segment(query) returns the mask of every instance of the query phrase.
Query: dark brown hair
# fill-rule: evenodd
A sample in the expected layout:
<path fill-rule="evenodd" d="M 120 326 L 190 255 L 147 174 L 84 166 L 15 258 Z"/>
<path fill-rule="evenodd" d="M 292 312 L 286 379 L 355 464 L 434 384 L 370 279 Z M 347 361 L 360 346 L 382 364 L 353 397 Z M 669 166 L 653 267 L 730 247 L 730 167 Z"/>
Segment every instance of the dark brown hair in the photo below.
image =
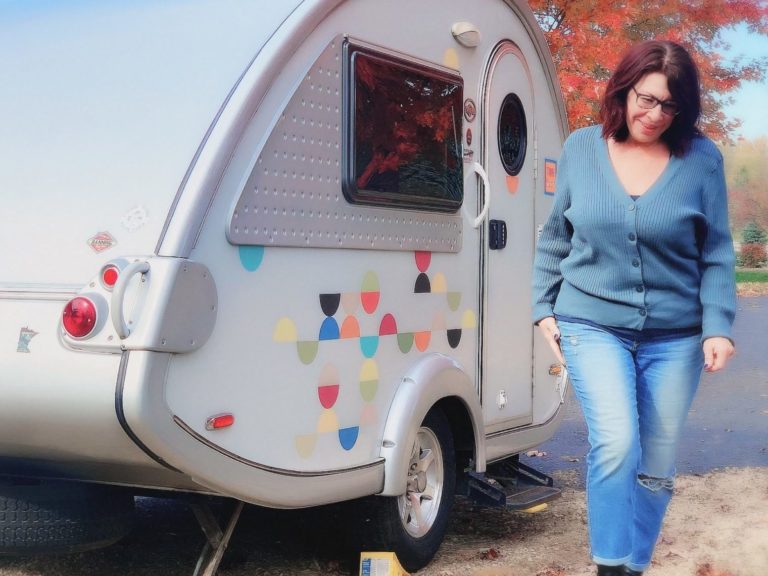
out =
<path fill-rule="evenodd" d="M 626 117 L 628 91 L 648 73 L 659 72 L 666 76 L 669 90 L 673 101 L 677 104 L 679 112 L 674 118 L 669 128 L 660 137 L 669 147 L 673 155 L 680 156 L 684 154 L 693 138 L 701 134 L 696 126 L 701 112 L 701 101 L 698 70 L 689 53 L 681 46 L 670 41 L 649 40 L 635 45 L 625 54 L 608 83 L 601 103 L 600 114 L 603 138 L 613 137 L 618 142 L 626 141 L 629 136 Z"/>

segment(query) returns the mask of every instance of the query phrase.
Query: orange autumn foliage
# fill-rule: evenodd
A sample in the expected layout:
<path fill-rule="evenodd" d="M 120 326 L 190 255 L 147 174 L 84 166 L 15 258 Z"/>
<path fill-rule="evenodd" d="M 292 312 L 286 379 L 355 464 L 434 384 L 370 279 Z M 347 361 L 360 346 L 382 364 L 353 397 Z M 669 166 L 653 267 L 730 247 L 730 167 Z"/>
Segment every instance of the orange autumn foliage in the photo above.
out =
<path fill-rule="evenodd" d="M 703 111 L 700 127 L 710 137 L 719 142 L 730 142 L 732 133 L 741 123 L 725 116 L 723 106 L 743 81 L 764 79 L 768 62 L 761 60 L 743 60 L 729 61 L 724 55 L 728 47 L 719 35 L 719 31 L 743 24 L 753 33 L 768 35 L 768 2 L 764 0 L 529 0 L 530 5 L 546 37 L 556 65 L 567 108 L 571 129 L 597 123 L 600 98 L 608 77 L 627 48 L 638 41 L 655 38 L 676 41 L 690 50 L 700 69 L 703 92 Z"/>

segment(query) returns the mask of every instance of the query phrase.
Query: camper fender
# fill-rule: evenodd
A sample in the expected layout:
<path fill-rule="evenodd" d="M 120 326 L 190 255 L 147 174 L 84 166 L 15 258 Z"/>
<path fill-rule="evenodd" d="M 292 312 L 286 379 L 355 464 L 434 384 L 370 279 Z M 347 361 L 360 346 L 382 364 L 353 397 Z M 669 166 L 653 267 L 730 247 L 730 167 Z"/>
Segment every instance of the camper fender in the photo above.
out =
<path fill-rule="evenodd" d="M 474 469 L 479 472 L 485 472 L 485 452 L 482 410 L 471 378 L 457 362 L 446 355 L 435 353 L 421 358 L 403 377 L 396 391 L 387 416 L 380 454 L 385 462 L 385 476 L 384 487 L 380 495 L 387 496 L 399 496 L 406 492 L 407 473 L 413 445 L 419 428 L 428 412 L 442 400 L 451 398 L 459 400 L 468 417 L 474 437 Z"/>

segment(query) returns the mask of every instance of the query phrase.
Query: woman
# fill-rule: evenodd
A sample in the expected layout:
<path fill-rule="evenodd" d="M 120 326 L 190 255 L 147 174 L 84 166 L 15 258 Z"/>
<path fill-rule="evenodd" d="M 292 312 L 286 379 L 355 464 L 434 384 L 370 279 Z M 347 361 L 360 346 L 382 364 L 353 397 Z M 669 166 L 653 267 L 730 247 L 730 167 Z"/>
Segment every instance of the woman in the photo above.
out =
<path fill-rule="evenodd" d="M 733 354 L 731 327 L 735 312 L 734 256 L 729 226 L 722 157 L 714 144 L 696 129 L 701 107 L 697 68 L 683 47 L 667 41 L 646 41 L 632 48 L 623 58 L 609 82 L 601 105 L 601 125 L 575 131 L 566 141 L 559 165 L 555 203 L 537 245 L 534 281 L 534 319 L 560 361 L 565 363 L 587 423 L 591 448 L 587 460 L 587 505 L 592 559 L 600 576 L 640 575 L 649 563 L 673 489 L 676 447 L 703 369 L 712 372 L 722 369 Z"/>

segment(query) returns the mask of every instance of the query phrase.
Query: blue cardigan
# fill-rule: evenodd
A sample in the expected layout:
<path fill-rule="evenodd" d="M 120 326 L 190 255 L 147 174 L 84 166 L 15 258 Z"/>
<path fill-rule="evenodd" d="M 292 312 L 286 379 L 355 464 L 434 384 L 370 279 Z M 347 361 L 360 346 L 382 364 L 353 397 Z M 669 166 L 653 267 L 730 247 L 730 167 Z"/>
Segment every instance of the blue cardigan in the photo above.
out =
<path fill-rule="evenodd" d="M 606 326 L 633 329 L 702 327 L 702 338 L 717 336 L 730 337 L 736 307 L 733 246 L 728 224 L 727 196 L 721 154 L 709 139 L 696 137 L 683 157 L 672 156 L 663 173 L 646 193 L 634 200 L 626 193 L 612 166 L 600 125 L 575 131 L 566 141 L 558 166 L 557 189 L 553 209 L 538 241 L 534 269 L 533 318 L 535 322 L 554 313 L 587 320 Z"/>

